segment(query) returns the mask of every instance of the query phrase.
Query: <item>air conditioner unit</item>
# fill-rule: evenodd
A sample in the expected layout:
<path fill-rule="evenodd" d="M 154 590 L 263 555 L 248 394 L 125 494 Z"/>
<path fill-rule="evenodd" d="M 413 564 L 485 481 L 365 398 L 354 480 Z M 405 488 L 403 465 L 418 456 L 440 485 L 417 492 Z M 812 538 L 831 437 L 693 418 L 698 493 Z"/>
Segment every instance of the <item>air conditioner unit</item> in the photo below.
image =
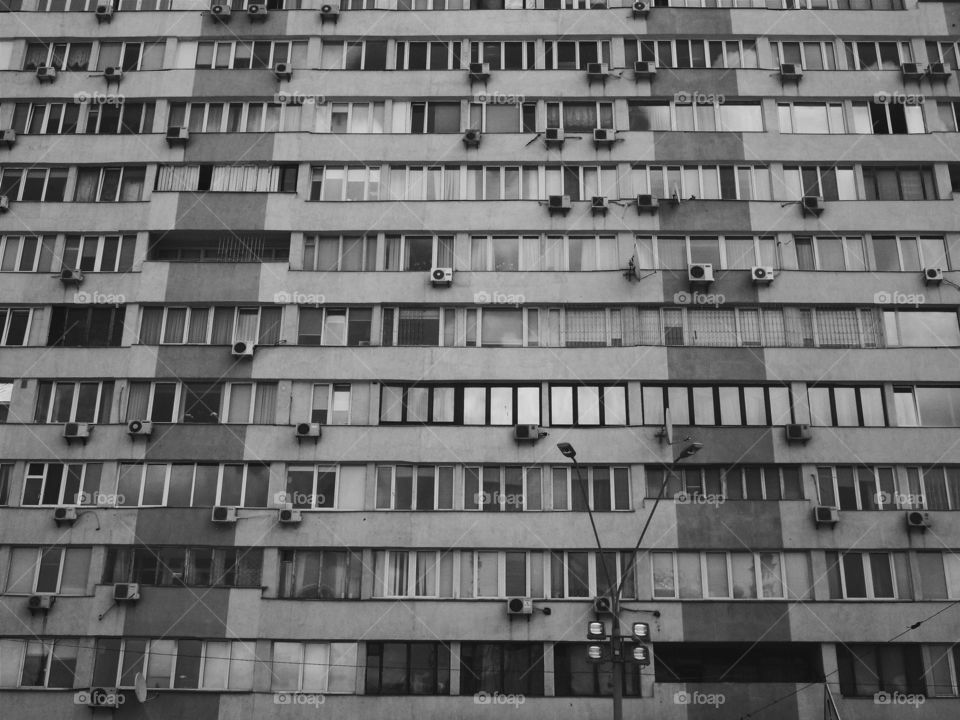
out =
<path fill-rule="evenodd" d="M 154 423 L 137 419 L 129 422 L 127 426 L 127 431 L 130 436 L 143 436 L 148 437 L 152 435 Z"/>
<path fill-rule="evenodd" d="M 211 522 L 216 523 L 224 523 L 229 524 L 237 522 L 237 508 L 233 506 L 213 506 L 211 514 Z"/>
<path fill-rule="evenodd" d="M 293 69 L 290 63 L 282 62 L 276 64 L 273 71 L 275 77 L 279 80 L 285 80 L 289 81 L 292 77 Z"/>
<path fill-rule="evenodd" d="M 321 22 L 328 21 L 336 23 L 340 15 L 339 5 L 327 4 L 321 5 L 320 12 Z"/>
<path fill-rule="evenodd" d="M 63 437 L 67 439 L 68 441 L 74 439 L 81 439 L 85 440 L 89 438 L 91 433 L 91 425 L 88 423 L 68 422 L 64 424 L 63 431 Z"/>
<path fill-rule="evenodd" d="M 464 131 L 463 140 L 464 144 L 468 147 L 477 147 L 480 145 L 482 134 L 480 130 L 475 128 L 471 128 Z"/>
<path fill-rule="evenodd" d="M 67 268 L 62 268 L 59 276 L 61 283 L 66 286 L 75 285 L 80 285 L 84 279 L 84 275 L 79 269 Z"/>
<path fill-rule="evenodd" d="M 594 214 L 606 214 L 609 208 L 609 201 L 607 197 L 603 196 L 593 196 L 591 199 L 591 209 Z"/>
<path fill-rule="evenodd" d="M 644 78 L 651 78 L 656 75 L 657 70 L 655 61 L 636 61 L 633 68 L 634 74 L 637 79 Z"/>
<path fill-rule="evenodd" d="M 114 585 L 113 591 L 113 595 L 115 602 L 134 602 L 140 599 L 140 585 L 137 583 L 119 583 Z"/>
<path fill-rule="evenodd" d="M 801 203 L 801 207 L 803 214 L 808 215 L 819 216 L 824 210 L 824 201 L 822 197 L 813 195 L 806 195 L 802 197 Z"/>
<path fill-rule="evenodd" d="M 520 441 L 534 442 L 547 435 L 538 425 L 530 424 L 519 424 L 515 426 L 515 440 Z"/>
<path fill-rule="evenodd" d="M 648 213 L 653 214 L 657 212 L 659 207 L 659 201 L 655 196 L 647 194 L 638 194 L 636 201 L 638 213 Z"/>
<path fill-rule="evenodd" d="M 920 511 L 908 511 L 906 514 L 906 522 L 908 530 L 913 529 L 918 529 L 925 532 L 932 525 L 929 513 Z"/>
<path fill-rule="evenodd" d="M 798 81 L 803 77 L 803 70 L 801 65 L 796 63 L 782 63 L 779 69 L 779 73 L 781 80 Z"/>
<path fill-rule="evenodd" d="M 571 208 L 571 201 L 569 195 L 550 195 L 547 202 L 549 212 L 552 214 L 558 213 L 563 214 L 567 213 Z"/>
<path fill-rule="evenodd" d="M 297 524 L 302 522 L 302 512 L 298 509 L 294 509 L 291 507 L 284 507 L 279 510 L 278 519 L 281 524 Z"/>
<path fill-rule="evenodd" d="M 41 83 L 48 82 L 54 82 L 57 76 L 57 72 L 55 68 L 51 66 L 42 66 L 37 68 L 36 73 L 36 77 Z"/>
<path fill-rule="evenodd" d="M 255 348 L 255 344 L 250 341 L 239 341 L 234 343 L 231 349 L 232 355 L 237 358 L 244 359 L 250 359 L 254 356 Z"/>
<path fill-rule="evenodd" d="M 949 78 L 953 72 L 946 63 L 939 62 L 937 63 L 930 63 L 926 69 L 926 74 L 933 79 L 940 79 L 944 80 Z"/>
<path fill-rule="evenodd" d="M 923 77 L 925 73 L 924 67 L 919 63 L 911 62 L 901 63 L 901 72 L 904 79 L 919 79 Z"/>
<path fill-rule="evenodd" d="M 533 611 L 533 603 L 531 598 L 517 597 L 511 597 L 506 600 L 507 615 L 532 615 Z"/>
<path fill-rule="evenodd" d="M 211 5 L 210 9 L 210 13 L 213 18 L 221 22 L 228 22 L 231 16 L 231 8 L 229 4 L 218 4 L 220 3 Z"/>
<path fill-rule="evenodd" d="M 616 142 L 616 131 L 612 129 L 602 128 L 595 128 L 593 131 L 593 135 L 594 143 L 598 146 L 604 145 L 611 146 Z"/>
<path fill-rule="evenodd" d="M 103 75 L 108 82 L 113 81 L 117 82 L 121 81 L 123 76 L 123 72 L 121 68 L 115 67 L 108 67 L 104 69 Z"/>
<path fill-rule="evenodd" d="M 46 613 L 51 609 L 56 599 L 54 595 L 46 594 L 36 594 L 29 597 L 27 604 L 28 609 L 31 615 L 40 612 Z"/>
<path fill-rule="evenodd" d="M 935 267 L 931 267 L 929 268 L 924 268 L 923 272 L 925 284 L 930 285 L 938 285 L 943 282 L 943 269 Z"/>
<path fill-rule="evenodd" d="M 826 525 L 835 526 L 839 521 L 839 510 L 834 507 L 818 505 L 813 507 L 813 515 L 816 526 Z"/>
<path fill-rule="evenodd" d="M 115 688 L 99 688 L 99 687 L 75 693 L 74 698 L 75 704 L 87 705 L 92 708 L 119 708 L 125 700 L 125 696 Z"/>
<path fill-rule="evenodd" d="M 754 284 L 761 285 L 768 285 L 772 283 L 775 277 L 775 271 L 773 267 L 765 266 L 753 266 L 751 269 L 751 279 Z"/>
<path fill-rule="evenodd" d="M 645 17 L 650 13 L 650 6 L 642 0 L 636 0 L 632 5 L 632 15 L 634 18 Z"/>
<path fill-rule="evenodd" d="M 95 15 L 98 23 L 111 22 L 114 12 L 113 4 L 98 4 L 95 9 Z"/>
<path fill-rule="evenodd" d="M 16 142 L 16 132 L 13 128 L 8 128 L 0 131 L 0 142 L 6 144 L 8 148 L 12 148 L 12 147 Z"/>
<path fill-rule="evenodd" d="M 488 79 L 491 73 L 491 67 L 489 63 L 475 62 L 469 63 L 468 73 L 471 80 L 484 80 Z"/>
<path fill-rule="evenodd" d="M 610 614 L 613 612 L 613 607 L 612 598 L 608 596 L 598 596 L 593 599 L 593 605 L 595 613 Z"/>
<path fill-rule="evenodd" d="M 9 196 L 5 195 L 0 195 L 0 214 L 8 212 L 10 207 L 10 201 Z"/>
<path fill-rule="evenodd" d="M 53 519 L 58 527 L 64 524 L 71 526 L 78 520 L 78 512 L 75 507 L 65 506 L 59 506 L 54 509 Z"/>
<path fill-rule="evenodd" d="M 806 424 L 791 423 L 785 426 L 785 438 L 788 443 L 795 444 L 806 444 L 811 438 L 810 426 Z"/>
<path fill-rule="evenodd" d="M 251 22 L 262 22 L 266 20 L 268 15 L 268 8 L 264 5 L 256 4 L 252 4 L 247 6 L 247 16 Z"/>
<path fill-rule="evenodd" d="M 430 281 L 433 286 L 451 286 L 453 279 L 453 269 L 448 267 L 435 267 L 431 269 Z"/>
<path fill-rule="evenodd" d="M 588 80 L 605 80 L 609 73 L 609 65 L 606 63 L 595 62 L 597 63 L 587 63 L 587 72 Z"/>
<path fill-rule="evenodd" d="M 298 439 L 311 438 L 315 439 L 320 438 L 322 434 L 321 425 L 318 423 L 310 423 L 305 422 L 296 424 L 295 434 Z"/>
<path fill-rule="evenodd" d="M 166 134 L 166 139 L 168 146 L 172 147 L 177 146 L 185 146 L 188 144 L 190 137 L 189 129 L 185 127 L 168 127 Z"/>
<path fill-rule="evenodd" d="M 714 280 L 713 265 L 710 263 L 693 263 L 688 265 L 688 280 L 692 283 L 712 283 Z"/>
<path fill-rule="evenodd" d="M 562 128 L 554 127 L 547 127 L 544 132 L 544 141 L 548 146 L 555 145 L 562 146 L 565 139 L 565 133 Z"/>

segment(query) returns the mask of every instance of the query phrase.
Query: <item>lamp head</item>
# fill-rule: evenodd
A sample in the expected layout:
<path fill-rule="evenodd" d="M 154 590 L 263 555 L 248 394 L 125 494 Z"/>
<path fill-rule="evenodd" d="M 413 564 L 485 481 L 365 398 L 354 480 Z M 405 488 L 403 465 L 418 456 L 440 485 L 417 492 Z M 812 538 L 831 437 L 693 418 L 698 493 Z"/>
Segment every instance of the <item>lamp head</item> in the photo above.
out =
<path fill-rule="evenodd" d="M 569 443 L 561 442 L 557 443 L 557 447 L 564 456 L 572 460 L 576 458 L 576 452 L 573 446 Z"/>

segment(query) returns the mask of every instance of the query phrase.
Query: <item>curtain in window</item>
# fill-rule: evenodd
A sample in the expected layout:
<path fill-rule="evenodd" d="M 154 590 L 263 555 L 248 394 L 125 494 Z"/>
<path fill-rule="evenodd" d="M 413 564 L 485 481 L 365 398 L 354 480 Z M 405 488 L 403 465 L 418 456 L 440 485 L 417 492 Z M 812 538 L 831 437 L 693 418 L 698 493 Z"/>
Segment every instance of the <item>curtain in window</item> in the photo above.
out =
<path fill-rule="evenodd" d="M 588 309 L 584 310 L 567 310 L 565 314 L 565 343 L 567 347 L 598 347 L 606 345 L 606 320 L 605 311 L 601 309 Z"/>
<path fill-rule="evenodd" d="M 211 345 L 227 345 L 233 343 L 234 308 L 230 307 L 215 307 L 214 312 Z"/>
<path fill-rule="evenodd" d="M 92 45 L 87 43 L 71 43 L 67 57 L 66 69 L 72 71 L 82 71 L 88 69 L 90 58 Z"/>
<path fill-rule="evenodd" d="M 250 341 L 255 341 L 258 337 L 258 332 L 259 312 L 255 310 L 242 309 L 237 313 L 236 330 L 234 336 L 233 341 L 245 340 Z"/>
<path fill-rule="evenodd" d="M 260 310 L 259 336 L 258 343 L 263 344 L 273 345 L 278 343 L 280 339 L 280 332 L 282 309 L 278 307 L 265 307 Z"/>
<path fill-rule="evenodd" d="M 97 193 L 100 177 L 100 170 L 97 168 L 82 168 L 78 171 L 77 184 L 75 194 L 75 202 L 94 202 L 97 198 Z"/>
<path fill-rule="evenodd" d="M 144 307 L 142 314 L 139 343 L 150 345 L 155 345 L 160 343 L 160 333 L 163 315 L 163 308 L 158 308 Z"/>
<path fill-rule="evenodd" d="M 129 392 L 126 419 L 129 421 L 137 419 L 146 419 L 150 387 L 150 383 L 138 382 L 134 382 L 129 384 Z"/>
<path fill-rule="evenodd" d="M 183 342 L 184 331 L 187 311 L 186 308 L 168 308 L 166 316 L 166 325 L 164 331 L 163 343 L 168 344 L 178 344 Z"/>
<path fill-rule="evenodd" d="M 187 342 L 195 344 L 201 344 L 206 342 L 207 321 L 209 312 L 208 308 L 192 308 L 190 312 L 190 321 Z"/>
<path fill-rule="evenodd" d="M 276 417 L 277 391 L 278 387 L 277 383 L 257 383 L 256 390 L 253 420 L 253 424 L 274 424 Z"/>
<path fill-rule="evenodd" d="M 689 334 L 693 345 L 718 346 L 733 346 L 737 345 L 735 314 L 733 310 L 712 310 L 690 309 L 687 312 L 687 319 L 689 327 Z"/>
<path fill-rule="evenodd" d="M 161 165 L 158 169 L 155 187 L 157 192 L 170 191 L 196 191 L 199 186 L 200 167 L 196 165 L 179 166 L 167 165 Z M 80 191 L 78 183 L 78 197 Z"/>
<path fill-rule="evenodd" d="M 833 347 L 860 347 L 860 335 L 857 320 L 856 310 L 818 310 L 817 315 L 817 326 L 820 346 Z"/>
<path fill-rule="evenodd" d="M 520 269 L 528 271 L 536 271 L 541 269 L 540 262 L 540 238 L 537 236 L 525 236 L 520 238 Z"/>

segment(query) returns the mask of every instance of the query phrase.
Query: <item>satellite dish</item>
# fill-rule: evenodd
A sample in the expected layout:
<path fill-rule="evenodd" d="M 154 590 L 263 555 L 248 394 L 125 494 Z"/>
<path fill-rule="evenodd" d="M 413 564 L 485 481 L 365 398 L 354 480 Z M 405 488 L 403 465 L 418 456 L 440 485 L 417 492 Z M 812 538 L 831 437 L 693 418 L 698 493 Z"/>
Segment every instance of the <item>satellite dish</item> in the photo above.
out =
<path fill-rule="evenodd" d="M 147 701 L 147 687 L 145 678 L 142 673 L 138 672 L 135 676 L 134 683 L 134 693 L 138 702 L 143 703 Z"/>

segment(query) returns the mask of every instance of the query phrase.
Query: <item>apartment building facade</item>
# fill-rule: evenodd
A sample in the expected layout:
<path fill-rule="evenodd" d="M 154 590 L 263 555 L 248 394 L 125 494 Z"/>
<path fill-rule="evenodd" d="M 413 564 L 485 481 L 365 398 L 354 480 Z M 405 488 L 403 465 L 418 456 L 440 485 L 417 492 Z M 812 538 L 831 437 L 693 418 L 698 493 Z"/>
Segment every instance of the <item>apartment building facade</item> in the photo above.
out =
<path fill-rule="evenodd" d="M 618 7 L 582 0 L 361 0 L 212 4 L 182 0 L 0 0 L 0 675 L 3 715 L 27 719 L 113 713 L 128 717 L 609 718 L 612 665 L 587 661 L 587 622 L 599 618 L 594 601 L 618 585 L 622 625 L 649 623 L 651 663 L 624 665 L 625 717 L 943 719 L 960 713 L 960 558 L 960 372 L 960 211 L 959 6 L 912 0 L 658 1 Z M 558 451 L 558 441 L 575 446 L 579 468 Z M 692 441 L 703 449 L 675 462 Z"/>

